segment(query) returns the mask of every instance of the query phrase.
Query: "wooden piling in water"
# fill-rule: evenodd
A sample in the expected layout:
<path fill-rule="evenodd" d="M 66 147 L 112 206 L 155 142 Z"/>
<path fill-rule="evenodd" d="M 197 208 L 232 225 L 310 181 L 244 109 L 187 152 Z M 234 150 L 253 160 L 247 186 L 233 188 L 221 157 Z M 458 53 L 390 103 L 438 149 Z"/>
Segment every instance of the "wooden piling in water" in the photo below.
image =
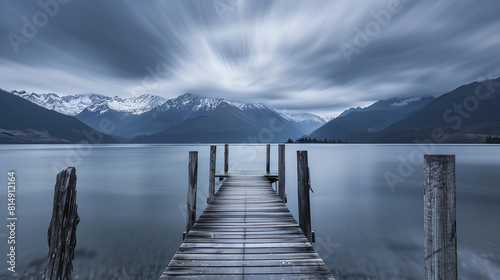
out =
<path fill-rule="evenodd" d="M 297 167 L 298 189 L 298 200 L 299 222 L 300 227 L 310 242 L 313 242 L 313 235 L 311 229 L 310 199 L 309 192 L 310 188 L 309 184 L 307 151 L 297 151 Z"/>
<path fill-rule="evenodd" d="M 229 161 L 228 157 L 229 155 L 229 149 L 228 144 L 225 144 L 224 161 L 224 172 L 228 173 Z"/>
<path fill-rule="evenodd" d="M 435 280 L 440 279 L 453 280 L 457 280 L 457 247 L 456 224 L 456 196 L 455 173 L 455 155 L 424 155 L 424 212 L 425 278 L 427 280 Z"/>
<path fill-rule="evenodd" d="M 287 201 L 285 190 L 285 144 L 279 144 L 278 149 L 278 194 L 284 203 L 288 202 Z"/>
<path fill-rule="evenodd" d="M 72 262 L 74 258 L 74 253 L 76 245 L 76 228 L 80 220 L 77 212 L 76 193 L 76 168 L 70 167 L 58 173 L 54 191 L 54 196 L 52 216 L 48 231 L 48 239 L 49 251 L 48 258 L 44 274 L 44 279 L 48 280 L 57 279 L 71 279 L 71 275 L 73 268 Z"/>
<path fill-rule="evenodd" d="M 197 185 L 198 161 L 198 151 L 189 151 L 188 178 L 188 182 L 187 205 L 187 220 L 186 231 L 183 237 L 190 231 L 196 220 L 196 207 Z"/>
<path fill-rule="evenodd" d="M 209 195 L 207 203 L 209 203 L 212 201 L 215 191 L 215 179 L 216 159 L 216 146 L 211 144 L 210 149 L 210 156 L 209 175 Z"/>
<path fill-rule="evenodd" d="M 270 173 L 270 150 L 271 146 L 272 145 L 268 144 L 266 146 L 266 173 Z"/>

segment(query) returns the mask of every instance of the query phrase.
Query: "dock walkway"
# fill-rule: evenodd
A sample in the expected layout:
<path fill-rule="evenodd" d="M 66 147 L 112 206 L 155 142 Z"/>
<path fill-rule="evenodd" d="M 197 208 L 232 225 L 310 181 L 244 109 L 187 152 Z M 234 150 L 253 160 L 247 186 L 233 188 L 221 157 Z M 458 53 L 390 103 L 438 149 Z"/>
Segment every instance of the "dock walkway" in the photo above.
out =
<path fill-rule="evenodd" d="M 315 251 L 287 207 L 278 196 L 270 183 L 277 173 L 268 173 L 251 171 L 223 172 L 215 175 L 226 179 L 210 203 L 189 232 L 177 252 L 172 259 L 160 279 L 260 279 L 334 279 L 324 262 Z"/>

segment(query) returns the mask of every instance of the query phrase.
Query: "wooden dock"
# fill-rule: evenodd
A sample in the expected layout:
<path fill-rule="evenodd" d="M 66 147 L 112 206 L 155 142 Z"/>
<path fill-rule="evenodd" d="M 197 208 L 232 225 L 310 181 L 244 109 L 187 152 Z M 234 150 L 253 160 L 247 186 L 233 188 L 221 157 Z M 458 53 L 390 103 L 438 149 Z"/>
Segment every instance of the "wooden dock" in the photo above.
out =
<path fill-rule="evenodd" d="M 334 279 L 328 268 L 316 252 L 285 204 L 269 183 L 279 175 L 275 172 L 241 171 L 229 171 L 215 174 L 226 179 L 211 202 L 188 233 L 179 249 L 160 278 L 161 279 L 298 279 Z"/>
<path fill-rule="evenodd" d="M 228 171 L 228 144 L 225 144 L 224 171 L 216 174 L 216 145 L 210 146 L 209 194 L 207 198 L 208 206 L 196 221 L 198 151 L 189 151 L 186 232 L 183 236 L 184 241 L 159 279 L 334 279 L 324 262 L 315 251 L 310 242 L 314 242 L 314 233 L 311 229 L 310 197 L 311 185 L 308 163 L 307 151 L 297 151 L 297 184 L 299 225 L 286 207 L 285 178 L 285 144 L 278 145 L 278 172 L 270 171 L 270 144 L 266 148 L 266 172 L 252 171 Z M 458 280 L 455 155 L 424 155 L 424 224 L 425 280 Z M 79 221 L 76 200 L 76 168 L 70 167 L 58 173 L 55 187 L 52 217 L 48 234 L 49 251 L 44 279 L 70 279 L 76 238 L 76 227 Z M 215 177 L 226 179 L 215 194 Z M 65 250 L 59 250 L 54 240 L 66 240 Z M 15 181 L 15 172 L 10 171 L 9 183 Z M 277 180 L 279 184 L 275 192 L 270 184 Z"/>

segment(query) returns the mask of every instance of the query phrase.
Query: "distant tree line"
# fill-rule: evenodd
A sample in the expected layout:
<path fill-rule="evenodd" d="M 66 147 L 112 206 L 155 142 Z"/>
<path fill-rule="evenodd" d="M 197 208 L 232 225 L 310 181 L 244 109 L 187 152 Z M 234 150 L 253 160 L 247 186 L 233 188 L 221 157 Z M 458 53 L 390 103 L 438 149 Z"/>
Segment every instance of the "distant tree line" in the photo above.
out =
<path fill-rule="evenodd" d="M 500 144 L 500 137 L 493 137 L 490 135 L 486 137 L 486 143 L 489 144 Z"/>
<path fill-rule="evenodd" d="M 308 137 L 302 137 L 294 141 L 290 138 L 288 139 L 287 143 L 349 143 L 346 141 L 339 140 L 333 139 L 329 139 L 325 138 L 322 140 L 315 137 L 314 138 Z"/>

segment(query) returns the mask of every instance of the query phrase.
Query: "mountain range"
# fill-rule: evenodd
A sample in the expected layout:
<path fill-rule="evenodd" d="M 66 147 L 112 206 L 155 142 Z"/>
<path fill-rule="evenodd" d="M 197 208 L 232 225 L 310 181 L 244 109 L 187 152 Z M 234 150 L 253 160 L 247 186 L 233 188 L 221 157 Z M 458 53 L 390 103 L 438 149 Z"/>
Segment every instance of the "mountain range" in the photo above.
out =
<path fill-rule="evenodd" d="M 101 121 L 111 122 L 113 126 L 113 136 L 123 142 L 243 142 L 280 142 L 306 135 L 327 122 L 322 118 L 312 114 L 286 114 L 278 112 L 262 104 L 230 101 L 224 99 L 203 97 L 187 93 L 172 99 L 168 99 L 151 95 L 143 95 L 126 99 L 116 97 L 112 98 L 96 94 L 86 95 L 62 96 L 52 93 L 44 94 L 28 93 L 24 91 L 13 91 L 12 93 L 42 107 L 76 118 L 94 129 L 99 130 Z"/>
<path fill-rule="evenodd" d="M 108 135 L 96 131 L 72 116 L 68 116 L 45 108 L 10 93 L 0 90 L 0 143 L 117 143 L 116 139 Z"/>
<path fill-rule="evenodd" d="M 98 94 L 62 96 L 52 93 L 44 94 L 28 93 L 23 91 L 1 92 L 0 139 L 1 143 L 73 143 L 86 140 L 81 131 L 91 129 L 103 132 L 103 142 L 164 143 L 280 142 L 306 136 L 320 140 L 340 140 L 352 143 L 410 143 L 427 140 L 440 143 L 484 143 L 487 135 L 500 136 L 500 95 L 498 89 L 500 78 L 494 80 L 477 82 L 461 86 L 436 98 L 430 96 L 397 98 L 378 101 L 365 108 L 355 107 L 344 111 L 337 117 L 330 120 L 308 113 L 294 114 L 279 112 L 260 103 L 245 103 L 210 97 L 204 97 L 188 93 L 169 99 L 151 95 L 145 95 L 129 98 L 109 97 Z M 102 130 L 103 122 L 111 129 Z"/>
<path fill-rule="evenodd" d="M 430 97 L 382 100 L 364 108 L 356 108 L 334 119 L 311 133 L 310 137 L 320 139 L 327 138 L 340 139 L 345 141 L 363 143 L 410 143 L 421 142 L 444 143 L 484 143 L 488 135 L 500 136 L 500 78 L 490 80 L 470 83 L 457 88 L 436 98 Z"/>

